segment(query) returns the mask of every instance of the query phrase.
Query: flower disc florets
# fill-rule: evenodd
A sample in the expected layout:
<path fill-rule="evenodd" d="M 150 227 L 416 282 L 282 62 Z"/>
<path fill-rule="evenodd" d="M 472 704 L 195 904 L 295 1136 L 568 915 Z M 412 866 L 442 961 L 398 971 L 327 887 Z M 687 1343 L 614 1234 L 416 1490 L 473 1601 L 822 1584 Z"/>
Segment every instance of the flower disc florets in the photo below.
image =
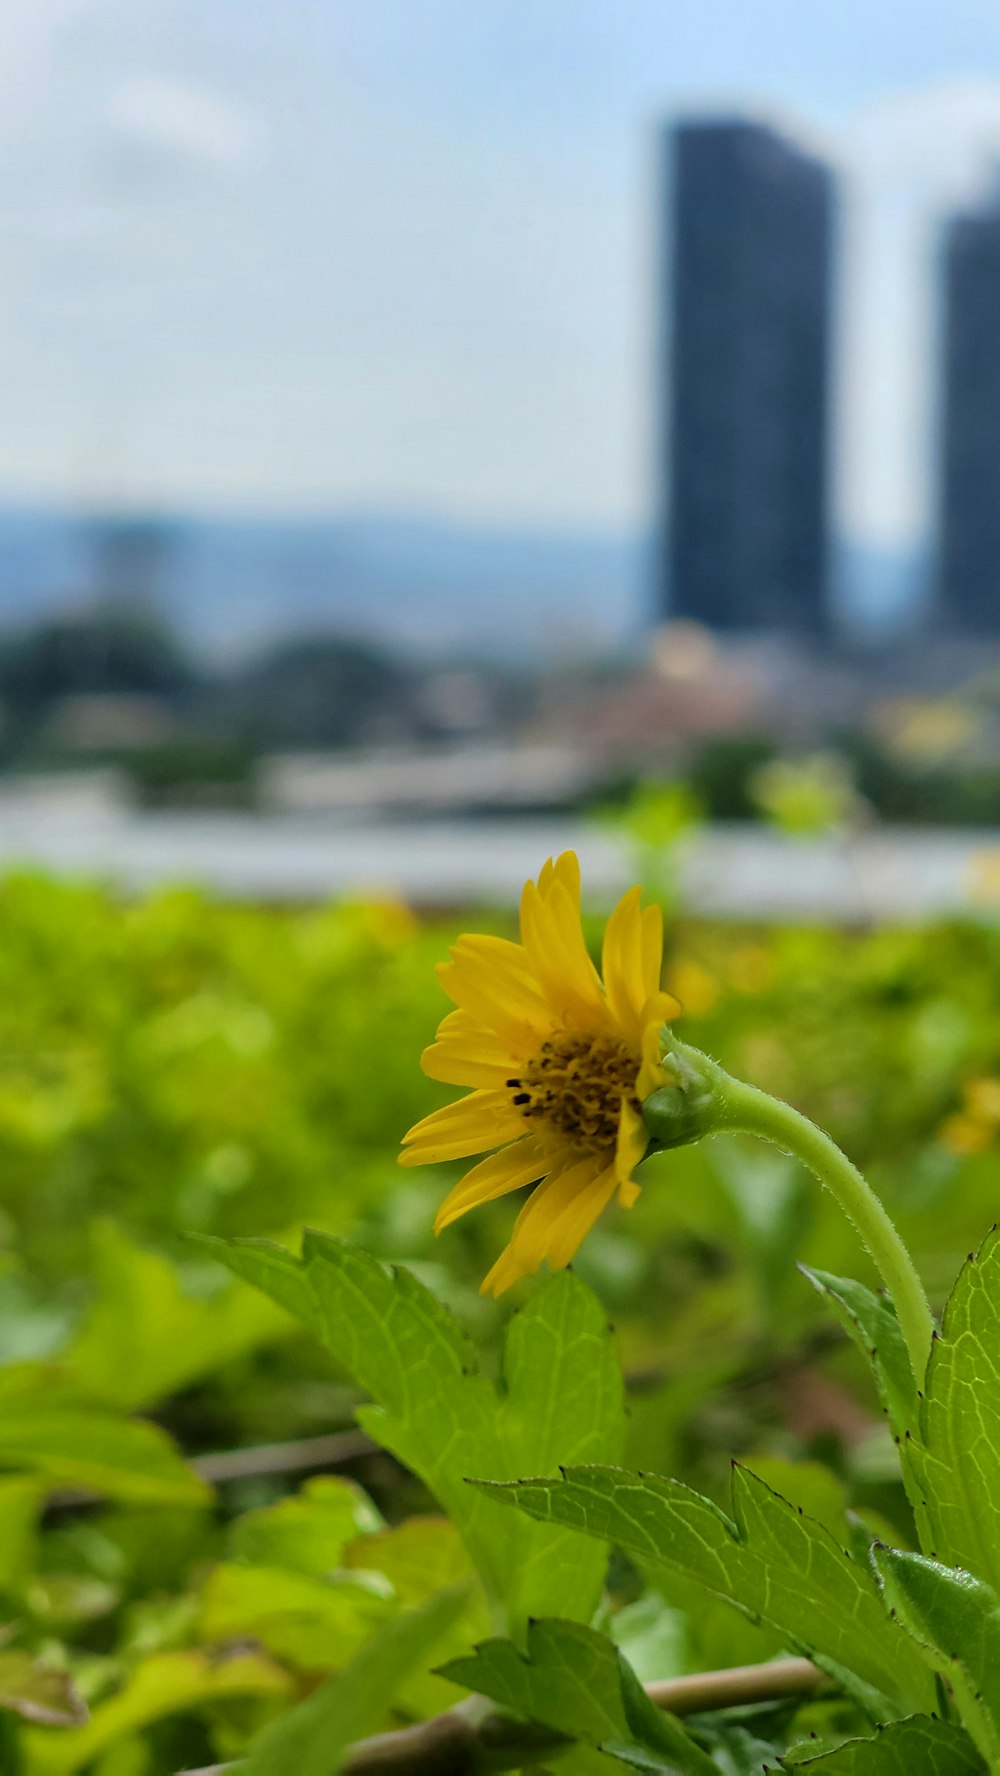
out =
<path fill-rule="evenodd" d="M 560 1132 L 581 1152 L 613 1154 L 616 1147 L 623 1102 L 637 1115 L 641 1106 L 635 1090 L 638 1069 L 635 1052 L 620 1039 L 563 1032 L 545 1041 L 528 1063 L 523 1076 L 506 1082 L 514 1092 L 513 1101 L 526 1119 L 537 1119 Z"/>

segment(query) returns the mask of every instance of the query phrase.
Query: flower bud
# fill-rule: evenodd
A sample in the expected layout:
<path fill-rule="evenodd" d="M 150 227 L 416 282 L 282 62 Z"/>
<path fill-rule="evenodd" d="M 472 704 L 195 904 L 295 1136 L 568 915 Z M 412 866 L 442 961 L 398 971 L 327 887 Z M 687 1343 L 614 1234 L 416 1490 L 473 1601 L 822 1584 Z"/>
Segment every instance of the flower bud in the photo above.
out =
<path fill-rule="evenodd" d="M 651 1151 L 673 1148 L 692 1143 L 717 1130 L 720 1125 L 719 1110 L 720 1069 L 703 1053 L 680 1042 L 666 1026 L 663 1033 L 664 1049 L 661 1064 L 665 1082 L 644 1100 L 641 1106 L 642 1115 L 651 1139 Z"/>

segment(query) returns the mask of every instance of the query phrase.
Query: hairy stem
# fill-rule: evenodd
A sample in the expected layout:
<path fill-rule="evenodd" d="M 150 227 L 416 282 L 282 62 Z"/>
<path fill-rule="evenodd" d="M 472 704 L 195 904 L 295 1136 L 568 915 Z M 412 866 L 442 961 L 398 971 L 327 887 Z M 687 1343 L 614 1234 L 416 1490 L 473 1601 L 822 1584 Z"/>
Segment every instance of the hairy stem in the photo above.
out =
<path fill-rule="evenodd" d="M 830 1191 L 857 1231 L 874 1260 L 893 1301 L 918 1387 L 922 1384 L 934 1331 L 934 1320 L 911 1256 L 882 1204 L 858 1169 L 850 1162 L 828 1135 L 790 1106 L 747 1084 L 733 1079 L 710 1062 L 717 1076 L 714 1103 L 715 1129 L 755 1134 L 773 1143 L 805 1164 Z"/>

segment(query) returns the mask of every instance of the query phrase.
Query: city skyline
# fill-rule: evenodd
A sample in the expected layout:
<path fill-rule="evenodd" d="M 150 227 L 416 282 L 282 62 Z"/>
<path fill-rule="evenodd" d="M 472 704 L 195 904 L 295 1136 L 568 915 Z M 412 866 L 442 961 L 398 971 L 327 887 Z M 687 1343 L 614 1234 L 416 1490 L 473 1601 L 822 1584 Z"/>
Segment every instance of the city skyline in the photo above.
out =
<path fill-rule="evenodd" d="M 1000 18 L 981 0 L 870 5 L 848 0 L 830 16 L 807 16 L 789 0 L 761 0 L 751 21 L 720 0 L 691 11 L 640 0 L 614 20 L 574 0 L 556 0 L 542 12 L 526 0 L 422 0 L 419 17 L 399 0 L 342 0 L 327 8 L 296 0 L 151 0 L 138 11 L 121 0 L 41 0 L 0 20 L 0 380 L 0 498 L 169 508 L 402 509 L 480 523 L 639 526 L 649 506 L 652 202 L 657 120 L 707 103 L 771 117 L 834 160 L 845 186 L 845 273 L 840 298 L 838 529 L 877 545 L 910 546 L 929 529 L 933 223 L 973 197 L 1000 145 Z"/>

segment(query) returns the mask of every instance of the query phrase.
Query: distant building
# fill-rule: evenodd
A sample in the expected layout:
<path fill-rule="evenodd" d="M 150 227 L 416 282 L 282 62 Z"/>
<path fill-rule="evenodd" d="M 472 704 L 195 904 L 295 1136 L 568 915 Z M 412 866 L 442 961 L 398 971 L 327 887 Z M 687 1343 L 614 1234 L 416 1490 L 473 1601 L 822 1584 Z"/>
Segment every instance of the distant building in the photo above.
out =
<path fill-rule="evenodd" d="M 174 546 L 171 525 L 157 520 L 138 517 L 107 516 L 92 520 L 88 528 L 92 561 L 91 588 L 93 596 L 101 605 L 148 610 L 162 607 Z"/>
<path fill-rule="evenodd" d="M 941 497 L 938 588 L 939 612 L 947 627 L 971 634 L 1000 634 L 1000 195 L 988 208 L 952 218 L 945 235 Z"/>
<path fill-rule="evenodd" d="M 661 364 L 659 370 L 661 429 L 657 475 L 660 506 L 657 617 L 692 618 L 714 630 L 822 632 L 828 624 L 828 395 L 830 354 L 833 187 L 829 170 L 764 126 L 736 121 L 685 123 L 666 132 L 664 143 Z"/>
<path fill-rule="evenodd" d="M 564 740 L 554 744 L 465 746 L 459 748 L 412 751 L 372 751 L 337 757 L 327 753 L 280 753 L 267 756 L 260 765 L 260 781 L 263 804 L 272 811 L 310 817 L 319 814 L 463 814 L 479 810 L 547 810 L 577 803 L 594 786 L 593 762 L 583 749 Z"/>

